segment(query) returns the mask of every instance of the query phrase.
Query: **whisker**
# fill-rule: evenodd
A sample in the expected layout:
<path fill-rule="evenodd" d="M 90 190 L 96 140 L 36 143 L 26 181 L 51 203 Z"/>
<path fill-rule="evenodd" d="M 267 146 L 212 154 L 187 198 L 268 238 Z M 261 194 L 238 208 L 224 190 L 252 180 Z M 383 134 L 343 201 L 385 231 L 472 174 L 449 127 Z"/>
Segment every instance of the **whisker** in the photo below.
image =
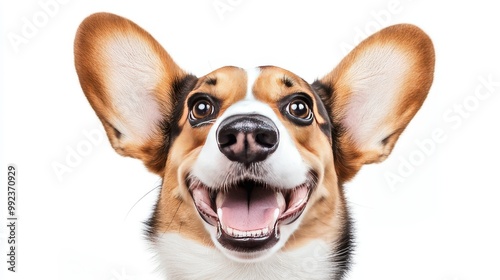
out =
<path fill-rule="evenodd" d="M 130 213 L 137 204 L 149 194 L 155 190 L 155 189 L 160 188 L 161 188 L 161 184 L 155 187 L 150 190 L 145 194 L 138 200 L 134 203 L 127 213 L 124 220 L 126 221 Z"/>
<path fill-rule="evenodd" d="M 172 218 L 168 224 L 167 228 L 166 229 L 163 233 L 164 235 L 167 232 L 171 225 L 178 212 L 179 209 L 183 202 L 184 201 L 180 200 L 178 205 L 175 211 L 173 216 L 172 217 Z"/>

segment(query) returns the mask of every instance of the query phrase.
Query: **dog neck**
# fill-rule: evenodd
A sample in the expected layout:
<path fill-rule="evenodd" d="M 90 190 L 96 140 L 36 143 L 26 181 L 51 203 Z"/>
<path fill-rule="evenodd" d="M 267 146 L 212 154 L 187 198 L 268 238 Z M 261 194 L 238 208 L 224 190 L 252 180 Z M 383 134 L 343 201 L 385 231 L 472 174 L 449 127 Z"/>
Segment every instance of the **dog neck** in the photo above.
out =
<path fill-rule="evenodd" d="M 275 254 L 265 261 L 245 263 L 230 260 L 214 247 L 207 247 L 174 233 L 169 233 L 163 235 L 156 240 L 159 251 L 159 257 L 161 265 L 168 279 L 284 279 L 339 279 L 344 270 L 342 261 L 331 255 L 331 245 L 319 240 L 314 240 L 304 246 L 294 250 L 281 251 Z"/>

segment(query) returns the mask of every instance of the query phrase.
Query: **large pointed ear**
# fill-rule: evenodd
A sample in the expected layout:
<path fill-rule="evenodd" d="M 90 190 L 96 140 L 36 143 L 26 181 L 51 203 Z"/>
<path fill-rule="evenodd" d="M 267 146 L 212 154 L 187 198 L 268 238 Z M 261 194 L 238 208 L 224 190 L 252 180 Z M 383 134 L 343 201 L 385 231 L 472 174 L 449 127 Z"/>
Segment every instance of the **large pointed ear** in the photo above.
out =
<path fill-rule="evenodd" d="M 81 86 L 88 100 L 103 124 L 113 148 L 120 154 L 141 159 L 151 171 L 162 172 L 166 161 L 172 120 L 176 104 L 181 97 L 179 91 L 191 84 L 196 78 L 188 74 L 178 67 L 169 55 L 153 37 L 131 21 L 113 14 L 99 13 L 90 16 L 83 21 L 77 32 L 74 45 L 75 63 Z"/>
<path fill-rule="evenodd" d="M 405 24 L 401 24 L 386 28 L 373 35 L 362 42 L 340 62 L 334 70 L 313 84 L 329 111 L 333 123 L 335 160 L 338 176 L 341 181 L 350 180 L 363 164 L 379 162 L 385 159 L 390 153 L 400 135 L 421 106 L 425 99 L 432 83 L 434 68 L 434 50 L 430 38 L 416 26 Z"/>

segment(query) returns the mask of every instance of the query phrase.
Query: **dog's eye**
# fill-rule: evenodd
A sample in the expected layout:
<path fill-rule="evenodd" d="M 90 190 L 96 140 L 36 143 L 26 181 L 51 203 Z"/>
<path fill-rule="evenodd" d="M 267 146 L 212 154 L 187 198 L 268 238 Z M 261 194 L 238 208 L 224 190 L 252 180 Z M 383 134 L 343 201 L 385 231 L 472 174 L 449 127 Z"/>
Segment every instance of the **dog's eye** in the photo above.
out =
<path fill-rule="evenodd" d="M 193 106 L 190 115 L 193 120 L 198 120 L 206 118 L 210 116 L 214 111 L 214 107 L 212 103 L 209 100 L 205 99 L 201 99 L 197 101 L 196 101 Z"/>
<path fill-rule="evenodd" d="M 189 110 L 189 115 L 188 119 L 191 126 L 196 127 L 205 125 L 213 123 L 212 120 L 217 117 L 219 111 L 220 105 L 220 100 L 205 93 L 196 93 L 188 99 L 187 103 Z"/>
<path fill-rule="evenodd" d="M 301 97 L 297 97 L 290 101 L 286 107 L 286 114 L 288 115 L 289 119 L 300 125 L 307 125 L 311 124 L 313 117 L 313 113 L 311 108 L 308 102 Z"/>
<path fill-rule="evenodd" d="M 306 119 L 310 117 L 312 112 L 311 111 L 309 107 L 305 101 L 298 99 L 297 100 L 293 100 L 288 106 L 288 111 L 292 116 L 303 119 Z"/>
<path fill-rule="evenodd" d="M 212 124 L 218 113 L 220 108 L 221 101 L 218 99 L 206 93 L 196 93 L 187 99 L 188 113 L 188 120 L 192 127 L 197 127 Z"/>

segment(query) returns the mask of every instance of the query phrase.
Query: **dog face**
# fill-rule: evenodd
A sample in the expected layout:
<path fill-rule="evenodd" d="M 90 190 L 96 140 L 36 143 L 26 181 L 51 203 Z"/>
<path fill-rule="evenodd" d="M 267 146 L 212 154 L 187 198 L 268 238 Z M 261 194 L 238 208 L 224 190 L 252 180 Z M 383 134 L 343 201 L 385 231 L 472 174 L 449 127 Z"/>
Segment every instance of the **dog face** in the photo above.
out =
<path fill-rule="evenodd" d="M 347 261 L 350 236 L 349 218 L 341 184 L 353 177 L 363 164 L 382 161 L 389 155 L 397 139 L 423 103 L 432 82 L 434 63 L 434 54 L 431 40 L 416 26 L 398 25 L 387 28 L 365 40 L 328 74 L 311 84 L 287 70 L 272 66 L 243 69 L 235 67 L 222 67 L 200 78 L 184 72 L 152 36 L 130 21 L 114 15 L 102 13 L 90 16 L 80 25 L 75 42 L 75 63 L 83 91 L 102 122 L 112 145 L 119 154 L 141 159 L 149 169 L 163 178 L 162 188 L 154 213 L 149 222 L 149 235 L 155 243 L 164 234 L 177 234 L 188 240 L 221 252 L 227 257 L 238 262 L 258 262 L 281 252 L 298 250 L 314 240 L 331 246 L 331 256 L 342 256 Z"/>
<path fill-rule="evenodd" d="M 172 150 L 184 150 L 187 139 L 195 139 L 194 143 L 187 148 L 186 152 L 175 156 L 180 164 L 177 169 L 186 185 L 182 190 L 189 190 L 196 209 L 201 216 L 214 244 L 229 257 L 240 260 L 258 260 L 272 254 L 283 246 L 291 234 L 295 232 L 302 219 L 302 213 L 307 207 L 309 201 L 317 201 L 322 196 L 313 194 L 336 194 L 336 187 L 324 191 L 325 184 L 317 185 L 325 176 L 324 172 L 330 172 L 327 177 L 333 180 L 328 186 L 336 186 L 336 180 L 333 166 L 332 153 L 323 153 L 324 150 L 331 150 L 330 122 L 320 98 L 311 86 L 295 75 L 283 69 L 269 66 L 248 70 L 232 67 L 226 67 L 217 70 L 200 79 L 192 91 L 188 94 L 184 107 L 179 139 L 172 145 Z M 332 198 L 329 202 L 335 205 L 336 201 Z M 184 196 L 189 202 L 189 196 L 186 192 Z"/>

